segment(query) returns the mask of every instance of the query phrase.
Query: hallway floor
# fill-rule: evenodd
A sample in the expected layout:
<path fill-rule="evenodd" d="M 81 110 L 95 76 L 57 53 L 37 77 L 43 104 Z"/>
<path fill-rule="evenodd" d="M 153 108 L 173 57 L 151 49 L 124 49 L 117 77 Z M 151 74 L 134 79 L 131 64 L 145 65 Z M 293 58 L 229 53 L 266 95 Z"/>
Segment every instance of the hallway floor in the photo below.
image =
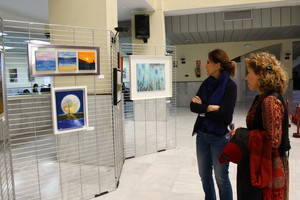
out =
<path fill-rule="evenodd" d="M 148 155 L 126 160 L 124 164 L 119 186 L 117 190 L 97 198 L 103 200 L 190 200 L 194 200 L 205 199 L 197 169 L 197 165 L 195 151 L 195 137 L 191 136 L 192 129 L 196 116 L 190 112 L 188 108 L 178 108 L 177 129 L 177 148 L 158 153 Z M 290 200 L 296 200 L 300 199 L 300 171 L 297 166 L 300 166 L 300 159 L 296 157 L 300 154 L 300 139 L 290 137 L 292 145 L 292 149 L 290 153 Z M 249 105 L 237 105 L 234 117 L 235 127 L 245 126 L 245 116 Z M 236 164 L 230 164 L 230 177 L 233 189 L 234 199 L 236 199 Z M 294 124 L 290 130 L 290 135 L 296 130 Z"/>

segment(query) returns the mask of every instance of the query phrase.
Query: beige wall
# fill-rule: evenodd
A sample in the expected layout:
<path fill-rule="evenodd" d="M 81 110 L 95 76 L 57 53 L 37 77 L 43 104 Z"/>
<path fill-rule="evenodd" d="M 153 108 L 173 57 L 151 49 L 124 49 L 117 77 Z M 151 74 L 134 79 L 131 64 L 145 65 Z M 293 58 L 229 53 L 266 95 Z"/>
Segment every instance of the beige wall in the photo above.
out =
<path fill-rule="evenodd" d="M 49 24 L 57 24 L 58 21 L 60 24 L 76 26 L 93 27 L 97 27 L 102 28 L 106 27 L 106 0 L 90 0 L 86 1 L 78 0 L 49 0 Z"/>
<path fill-rule="evenodd" d="M 115 32 L 114 29 L 114 28 L 118 26 L 118 22 L 117 7 L 117 0 L 107 0 L 106 3 L 106 18 L 107 16 L 106 23 L 106 30 L 110 30 Z M 86 1 L 87 2 L 91 0 Z M 100 0 L 102 1 L 104 0 Z"/>
<path fill-rule="evenodd" d="M 273 45 L 278 44 L 282 44 L 282 54 L 288 52 L 292 54 L 292 42 L 298 39 L 292 40 L 281 40 L 259 41 L 236 42 L 220 43 L 199 44 L 189 45 L 177 45 L 176 47 L 178 66 L 176 69 L 176 81 L 203 81 L 207 76 L 205 66 L 207 59 L 208 52 L 216 48 L 220 48 L 226 51 L 231 59 L 240 56 L 244 55 L 252 51 Z M 201 77 L 197 78 L 194 71 L 195 69 L 195 60 L 201 60 Z M 292 57 L 290 60 L 286 61 L 284 59 L 283 63 L 287 69 L 291 78 L 292 66 Z M 186 60 L 186 64 L 181 64 L 181 60 L 180 60 L 183 56 Z M 251 47 L 246 48 L 244 44 L 251 44 Z M 185 75 L 190 75 L 186 78 Z M 283 55 L 280 56 L 283 58 Z"/>
<path fill-rule="evenodd" d="M 96 91 L 96 93 L 111 93 L 111 74 L 110 51 L 110 34 L 108 30 L 114 31 L 114 27 L 116 27 L 118 23 L 117 18 L 117 0 L 90 0 L 86 1 L 78 0 L 49 0 L 49 24 L 60 24 L 69 26 L 88 27 L 86 28 L 72 28 L 56 26 L 53 26 L 50 32 L 52 41 L 53 44 L 87 46 L 96 46 L 100 47 L 100 72 L 103 78 L 98 78 L 98 76 L 68 76 L 54 77 L 54 85 L 57 86 L 86 85 L 89 90 Z"/>
<path fill-rule="evenodd" d="M 159 0 L 151 0 L 152 4 L 153 7 L 154 5 L 155 11 L 140 13 L 135 13 L 138 14 L 145 14 L 143 13 L 149 14 L 149 18 L 150 25 L 149 23 L 150 31 L 150 37 L 147 42 L 148 43 L 145 43 L 141 40 L 136 39 L 135 36 L 135 23 L 134 16 L 132 16 L 132 21 L 131 19 L 132 24 L 131 29 L 132 27 L 132 43 L 135 44 L 142 44 L 144 45 L 138 47 L 134 47 L 134 54 L 143 55 L 141 54 L 150 55 L 163 55 L 165 54 L 165 50 L 164 46 L 166 45 L 165 22 L 165 18 L 163 9 L 162 8 L 162 2 Z"/>

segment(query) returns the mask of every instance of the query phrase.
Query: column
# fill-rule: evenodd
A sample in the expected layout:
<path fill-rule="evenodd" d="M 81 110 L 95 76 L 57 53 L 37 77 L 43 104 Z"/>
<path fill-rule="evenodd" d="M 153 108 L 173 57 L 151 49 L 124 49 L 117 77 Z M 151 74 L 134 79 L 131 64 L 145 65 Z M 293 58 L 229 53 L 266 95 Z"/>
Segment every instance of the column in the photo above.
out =
<path fill-rule="evenodd" d="M 80 28 L 75 28 L 74 33 L 67 36 L 65 30 L 70 31 L 71 29 L 55 26 L 54 30 L 50 30 L 50 36 L 53 44 L 87 46 L 100 46 L 100 70 L 101 76 L 77 76 L 76 78 L 73 76 L 54 77 L 55 86 L 65 86 L 78 85 L 78 82 L 86 82 L 89 89 L 94 89 L 94 84 L 97 93 L 111 93 L 111 84 L 107 84 L 111 81 L 110 43 L 111 39 L 108 30 L 114 31 L 114 27 L 117 27 L 118 22 L 117 17 L 117 0 L 90 0 L 86 1 L 78 0 L 49 0 L 49 24 L 60 24 L 70 26 L 87 27 L 81 30 L 83 31 L 87 31 L 87 34 L 80 32 Z M 95 77 L 96 84 L 92 82 Z M 90 33 L 88 30 L 89 26 L 91 28 Z M 90 39 L 84 39 L 85 36 Z M 98 29 L 94 31 L 93 29 Z M 96 39 L 91 39 L 93 37 Z"/>

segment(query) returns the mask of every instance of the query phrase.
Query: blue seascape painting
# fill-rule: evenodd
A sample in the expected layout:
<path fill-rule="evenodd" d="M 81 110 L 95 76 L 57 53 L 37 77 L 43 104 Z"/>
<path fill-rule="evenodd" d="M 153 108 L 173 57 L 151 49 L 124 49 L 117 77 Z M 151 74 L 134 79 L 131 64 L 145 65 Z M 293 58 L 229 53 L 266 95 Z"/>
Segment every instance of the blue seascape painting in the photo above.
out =
<path fill-rule="evenodd" d="M 57 91 L 55 92 L 56 104 L 57 126 L 58 131 L 63 131 L 73 129 L 81 128 L 81 127 L 85 126 L 85 122 L 84 99 L 84 91 L 82 90 L 76 90 L 72 91 Z"/>
<path fill-rule="evenodd" d="M 61 70 L 76 70 L 77 60 L 77 53 L 75 52 L 69 52 L 65 51 L 63 52 L 58 52 L 58 68 Z"/>
<path fill-rule="evenodd" d="M 55 71 L 56 69 L 56 53 L 53 51 L 36 51 L 35 54 L 35 59 L 36 71 Z"/>
<path fill-rule="evenodd" d="M 161 63 L 138 63 L 137 66 L 136 70 L 137 82 L 137 91 L 139 92 L 160 91 L 164 91 L 166 86 L 165 87 L 166 82 L 165 77 L 165 64 Z"/>

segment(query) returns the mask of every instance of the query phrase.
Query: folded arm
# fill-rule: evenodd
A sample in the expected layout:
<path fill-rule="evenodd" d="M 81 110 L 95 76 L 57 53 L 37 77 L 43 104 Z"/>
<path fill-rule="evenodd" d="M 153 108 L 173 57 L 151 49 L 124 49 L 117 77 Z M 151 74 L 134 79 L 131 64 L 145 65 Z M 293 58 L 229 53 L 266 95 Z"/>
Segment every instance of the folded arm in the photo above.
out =
<path fill-rule="evenodd" d="M 219 110 L 206 113 L 206 117 L 212 120 L 221 121 L 222 121 L 226 124 L 227 124 L 231 123 L 237 96 L 237 88 L 235 84 L 230 84 L 230 85 L 226 87 L 223 98 L 219 106 L 220 106 Z"/>

